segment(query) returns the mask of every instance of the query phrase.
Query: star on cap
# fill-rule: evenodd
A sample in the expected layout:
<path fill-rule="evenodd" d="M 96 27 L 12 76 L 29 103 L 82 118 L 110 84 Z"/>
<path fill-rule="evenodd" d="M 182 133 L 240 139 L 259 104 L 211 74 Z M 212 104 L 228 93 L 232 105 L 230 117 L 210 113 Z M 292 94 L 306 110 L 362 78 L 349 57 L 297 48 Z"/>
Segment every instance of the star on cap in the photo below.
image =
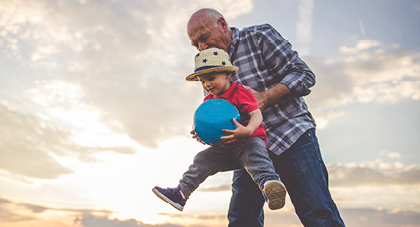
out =
<path fill-rule="evenodd" d="M 196 58 L 199 57 L 200 53 L 197 53 Z"/>
<path fill-rule="evenodd" d="M 203 63 L 206 63 L 207 61 L 207 59 L 203 59 Z"/>
<path fill-rule="evenodd" d="M 222 64 L 224 67 L 226 65 L 225 61 L 222 61 L 221 65 Z"/>
<path fill-rule="evenodd" d="M 216 56 L 218 55 L 218 52 L 216 51 L 212 54 Z"/>

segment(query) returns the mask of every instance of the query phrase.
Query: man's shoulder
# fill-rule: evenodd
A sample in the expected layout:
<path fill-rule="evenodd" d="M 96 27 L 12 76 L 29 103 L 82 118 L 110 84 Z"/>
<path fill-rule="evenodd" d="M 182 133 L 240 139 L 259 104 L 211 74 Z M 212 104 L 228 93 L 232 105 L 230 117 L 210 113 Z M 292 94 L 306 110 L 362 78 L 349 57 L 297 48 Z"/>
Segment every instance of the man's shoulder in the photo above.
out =
<path fill-rule="evenodd" d="M 258 33 L 267 30 L 273 30 L 274 28 L 269 24 L 260 24 L 262 25 L 257 25 L 246 27 L 239 31 L 241 34 L 252 33 Z"/>
<path fill-rule="evenodd" d="M 262 24 L 260 25 L 256 25 L 248 27 L 246 27 L 240 30 L 236 28 L 235 27 L 233 38 L 240 41 L 249 40 L 249 37 L 252 37 L 252 39 L 255 43 L 261 37 L 266 36 L 270 36 L 273 34 L 279 34 L 275 28 L 269 24 Z"/>

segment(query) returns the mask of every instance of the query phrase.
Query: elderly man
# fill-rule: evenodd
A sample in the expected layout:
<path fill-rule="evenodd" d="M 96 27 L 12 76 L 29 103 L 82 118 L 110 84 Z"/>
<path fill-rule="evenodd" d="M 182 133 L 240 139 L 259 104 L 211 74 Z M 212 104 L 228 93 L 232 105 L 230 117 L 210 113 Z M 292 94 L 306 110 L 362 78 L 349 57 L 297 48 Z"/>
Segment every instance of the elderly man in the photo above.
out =
<path fill-rule="evenodd" d="M 231 79 L 245 86 L 252 91 L 258 102 L 264 118 L 263 123 L 266 129 L 268 138 L 267 147 L 276 171 L 285 185 L 298 216 L 304 226 L 345 226 L 328 189 L 328 173 L 322 159 L 315 131 L 315 123 L 303 98 L 310 93 L 310 89 L 315 83 L 315 76 L 308 66 L 299 58 L 297 53 L 291 49 L 291 44 L 280 35 L 274 28 L 267 24 L 249 27 L 242 30 L 229 27 L 224 17 L 214 9 L 201 9 L 193 14 L 188 22 L 187 31 L 192 44 L 200 51 L 215 47 L 223 49 L 229 53 L 232 64 L 239 67 L 239 72 Z M 232 195 L 228 217 L 230 227 L 263 226 L 264 217 L 263 208 L 264 200 L 258 187 L 244 170 L 234 171 Z"/>

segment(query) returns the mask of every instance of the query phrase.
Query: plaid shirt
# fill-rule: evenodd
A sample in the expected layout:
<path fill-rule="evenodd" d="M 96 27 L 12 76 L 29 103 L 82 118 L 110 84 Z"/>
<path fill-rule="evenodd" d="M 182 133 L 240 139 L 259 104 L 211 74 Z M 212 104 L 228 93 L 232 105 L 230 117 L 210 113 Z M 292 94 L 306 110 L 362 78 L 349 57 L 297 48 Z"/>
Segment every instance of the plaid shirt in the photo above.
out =
<path fill-rule="evenodd" d="M 231 79 L 240 84 L 248 86 L 259 92 L 264 91 L 279 83 L 285 84 L 291 91 L 293 97 L 266 107 L 263 112 L 263 123 L 266 129 L 267 135 L 267 148 L 274 153 L 278 155 L 292 146 L 303 133 L 316 126 L 313 118 L 302 96 L 308 95 L 311 92 L 309 88 L 315 84 L 315 76 L 308 66 L 298 57 L 298 52 L 291 50 L 291 44 L 286 40 L 270 25 L 266 24 L 245 28 L 240 31 L 236 28 L 231 28 L 232 32 L 232 42 L 229 48 L 229 53 L 232 64 L 239 67 L 239 72 Z"/>

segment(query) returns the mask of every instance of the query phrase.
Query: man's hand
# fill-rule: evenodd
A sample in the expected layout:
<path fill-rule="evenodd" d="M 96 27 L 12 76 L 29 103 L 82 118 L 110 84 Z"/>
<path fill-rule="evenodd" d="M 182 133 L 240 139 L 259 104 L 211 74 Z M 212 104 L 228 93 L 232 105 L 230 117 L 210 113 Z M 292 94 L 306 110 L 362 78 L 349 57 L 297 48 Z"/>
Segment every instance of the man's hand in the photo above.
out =
<path fill-rule="evenodd" d="M 252 92 L 252 93 L 256 99 L 259 106 L 259 108 L 261 111 L 261 112 L 265 109 L 267 101 L 267 97 L 263 94 L 265 93 L 261 93 L 247 86 L 243 86 L 243 87 Z"/>
<path fill-rule="evenodd" d="M 229 130 L 225 129 L 221 130 L 226 134 L 226 136 L 222 136 L 220 139 L 224 141 L 225 144 L 233 143 L 247 137 L 251 136 L 253 132 L 253 130 L 242 125 L 235 120 L 237 119 L 232 119 L 233 123 L 238 127 L 234 130 Z"/>
<path fill-rule="evenodd" d="M 190 133 L 191 134 L 193 139 L 195 139 L 199 142 L 203 144 L 207 144 L 199 138 L 194 130 L 191 130 Z"/>

